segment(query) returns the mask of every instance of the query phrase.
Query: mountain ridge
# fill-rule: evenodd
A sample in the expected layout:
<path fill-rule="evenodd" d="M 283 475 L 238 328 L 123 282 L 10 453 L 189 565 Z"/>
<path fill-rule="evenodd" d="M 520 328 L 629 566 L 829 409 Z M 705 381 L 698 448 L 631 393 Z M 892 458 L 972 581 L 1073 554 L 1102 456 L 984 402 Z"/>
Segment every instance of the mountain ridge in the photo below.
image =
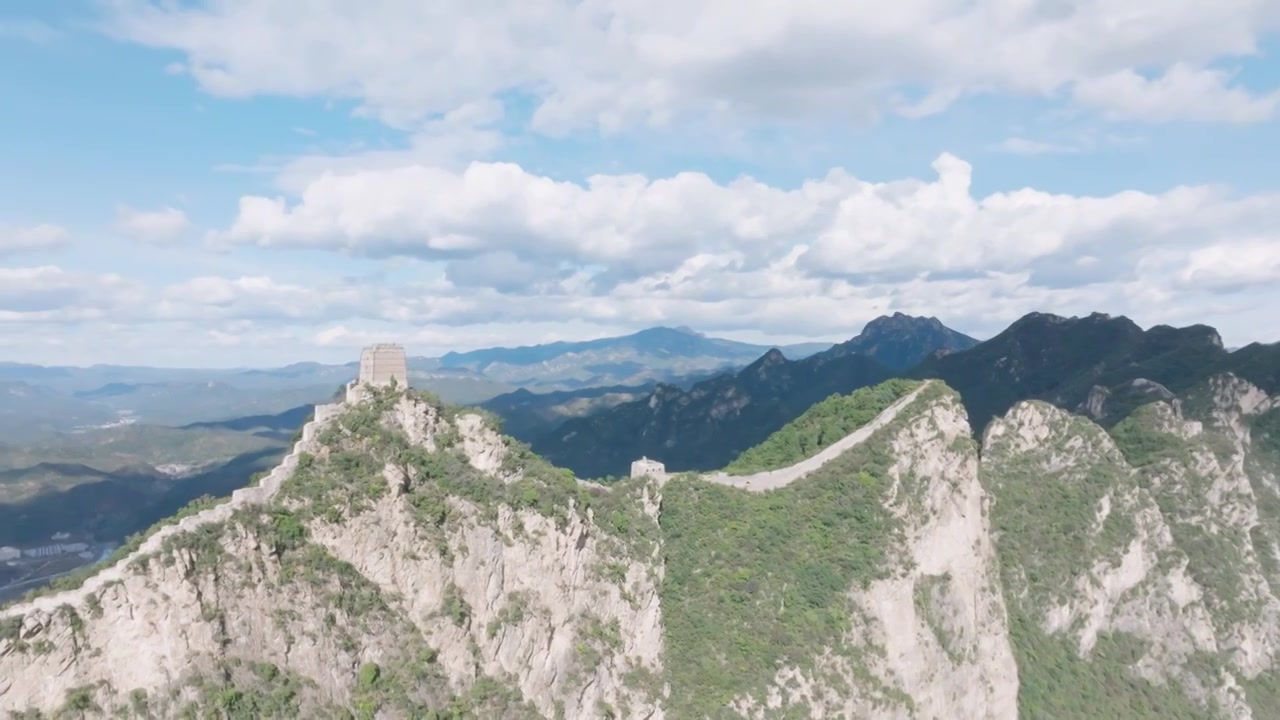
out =
<path fill-rule="evenodd" d="M 610 487 L 578 482 L 487 427 L 484 416 L 412 394 L 390 393 L 319 416 L 264 486 L 238 492 L 263 501 L 183 520 L 119 572 L 78 591 L 0 610 L 0 708 L 111 708 L 138 702 L 153 713 L 249 711 L 264 717 L 364 708 L 391 717 L 425 717 L 429 712 L 511 717 L 770 717 L 781 711 L 813 717 L 897 717 L 911 709 L 922 717 L 1037 718 L 1051 707 L 1059 718 L 1257 718 L 1279 686 L 1267 677 L 1280 660 L 1280 602 L 1259 549 L 1280 541 L 1280 452 L 1269 427 L 1280 428 L 1280 399 L 1232 375 L 1215 375 L 1174 402 L 1158 401 L 1108 430 L 1042 401 L 1021 401 L 988 427 L 979 448 L 959 394 L 938 380 L 924 383 L 845 437 L 845 445 L 770 492 L 749 492 L 688 474 L 632 479 Z M 1231 499 L 1201 521 L 1187 516 L 1211 496 Z M 26 682 L 59 666 L 54 682 Z M 1227 544 L 1203 546 L 1213 532 Z"/>

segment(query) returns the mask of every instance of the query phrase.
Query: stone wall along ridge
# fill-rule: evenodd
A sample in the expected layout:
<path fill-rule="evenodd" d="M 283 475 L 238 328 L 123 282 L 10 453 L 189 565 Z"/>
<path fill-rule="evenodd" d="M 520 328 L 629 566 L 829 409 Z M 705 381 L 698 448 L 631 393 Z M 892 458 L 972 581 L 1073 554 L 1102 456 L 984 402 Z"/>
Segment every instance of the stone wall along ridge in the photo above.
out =
<path fill-rule="evenodd" d="M 815 454 L 788 467 L 741 476 L 730 475 L 722 471 L 701 476 L 706 480 L 718 484 L 759 492 L 783 487 L 813 472 L 866 440 L 877 430 L 889 423 L 926 388 L 934 382 L 930 380 L 923 383 L 910 393 L 896 401 L 869 422 Z"/>
<path fill-rule="evenodd" d="M 99 591 L 110 583 L 122 579 L 128 564 L 138 557 L 159 551 L 166 539 L 177 533 L 187 532 L 207 524 L 228 519 L 235 510 L 245 506 L 265 503 L 275 496 L 283 482 L 290 477 L 298 463 L 301 453 L 316 451 L 316 439 L 321 429 L 345 407 L 344 402 L 315 406 L 313 419 L 303 426 L 301 437 L 288 454 L 263 478 L 258 486 L 235 490 L 229 500 L 185 518 L 176 524 L 165 526 L 147 538 L 137 550 L 87 579 L 80 587 L 20 603 L 0 610 L 0 618 L 25 615 L 33 611 L 51 612 L 62 604 L 77 605 L 88 595 Z"/>

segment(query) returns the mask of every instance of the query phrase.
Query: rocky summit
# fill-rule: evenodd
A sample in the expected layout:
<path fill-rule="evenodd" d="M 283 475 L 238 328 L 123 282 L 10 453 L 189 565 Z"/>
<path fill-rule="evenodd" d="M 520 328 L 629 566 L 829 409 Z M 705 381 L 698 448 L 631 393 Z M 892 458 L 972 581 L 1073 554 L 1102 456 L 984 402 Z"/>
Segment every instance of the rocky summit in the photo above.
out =
<path fill-rule="evenodd" d="M 188 513 L 137 541 L 78 588 L 33 598 L 0 611 L 0 708 L 16 717 L 762 718 L 1274 718 L 1280 694 L 1280 399 L 1231 374 L 1219 374 L 1180 392 L 1160 393 L 1108 429 L 1042 401 L 1020 401 L 990 422 L 977 442 L 961 397 L 941 381 L 896 381 L 823 402 L 718 474 L 651 474 L 606 485 L 582 483 L 498 432 L 492 418 L 411 390 L 373 389 L 347 403 L 321 406 L 280 468 L 227 502 Z"/>

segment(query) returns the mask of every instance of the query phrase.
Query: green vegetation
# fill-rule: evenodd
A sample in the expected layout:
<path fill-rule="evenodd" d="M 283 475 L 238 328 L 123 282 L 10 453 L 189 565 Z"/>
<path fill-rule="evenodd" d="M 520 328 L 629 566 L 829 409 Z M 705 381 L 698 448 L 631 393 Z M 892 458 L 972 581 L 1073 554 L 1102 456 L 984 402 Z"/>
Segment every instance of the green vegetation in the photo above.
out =
<path fill-rule="evenodd" d="M 464 451 L 457 428 L 451 423 L 439 426 L 434 450 L 411 443 L 405 433 L 383 419 L 404 392 L 414 399 L 432 406 L 449 422 L 464 410 L 442 405 L 433 395 L 415 390 L 396 392 L 377 388 L 369 400 L 348 410 L 323 432 L 319 441 L 331 450 L 326 459 L 303 456 L 294 475 L 282 485 L 282 496 L 304 501 L 298 515 L 304 523 L 318 516 L 332 523 L 365 512 L 390 491 L 382 470 L 388 465 L 399 469 L 404 479 L 400 488 L 420 527 L 435 540 L 437 551 L 447 553 L 443 530 L 460 517 L 453 500 L 463 500 L 480 508 L 482 520 L 495 521 L 498 506 L 531 510 L 564 524 L 572 513 L 594 510 L 607 533 L 627 547 L 651 549 L 657 538 L 657 527 L 634 500 L 640 483 L 626 485 L 608 493 L 582 486 L 569 471 L 554 467 L 536 455 L 524 444 L 505 437 L 505 459 L 499 471 L 506 479 L 480 471 L 471 465 Z M 486 413 L 476 412 L 492 427 L 496 421 Z"/>
<path fill-rule="evenodd" d="M 1185 442 L 1177 436 L 1159 429 L 1160 418 L 1158 404 L 1149 404 L 1141 407 L 1111 428 L 1110 433 L 1130 465 L 1140 468 L 1154 464 L 1162 460 L 1179 457 L 1185 452 Z"/>
<path fill-rule="evenodd" d="M 1048 442 L 1038 451 L 1013 453 L 996 441 L 986 451 L 982 477 L 993 496 L 992 519 L 1009 610 L 1011 635 L 1020 670 L 1019 715 L 1069 720 L 1104 717 L 1124 720 L 1153 717 L 1187 720 L 1218 716 L 1220 708 L 1191 699 L 1187 686 L 1218 687 L 1227 659 L 1201 652 L 1170 671 L 1173 677 L 1158 685 L 1140 677 L 1131 669 L 1148 653 L 1147 641 L 1126 633 L 1102 633 L 1086 658 L 1078 655 L 1078 625 L 1048 636 L 1039 625 L 1050 607 L 1072 592 L 1072 585 L 1102 558 L 1114 563 L 1136 534 L 1132 518 L 1149 498 L 1155 502 L 1171 531 L 1176 549 L 1161 551 L 1156 566 L 1167 569 L 1186 560 L 1188 573 L 1205 592 L 1204 600 L 1217 630 L 1229 634 L 1231 626 L 1252 616 L 1240 560 L 1241 549 L 1258 540 L 1216 514 L 1232 512 L 1230 505 L 1206 505 L 1213 479 L 1201 473 L 1203 458 L 1227 458 L 1235 451 L 1230 441 L 1210 425 L 1192 439 L 1164 431 L 1166 420 L 1158 404 L 1143 405 L 1109 431 L 1124 458 L 1102 451 L 1093 441 L 1078 447 L 1077 439 L 1094 440 L 1100 429 L 1083 419 L 1067 418 L 1063 427 L 1051 428 Z M 1253 707 L 1262 709 L 1277 690 L 1276 683 L 1240 680 Z M 1106 519 L 1099 523 L 1102 496 L 1112 497 Z M 1260 494 L 1259 510 L 1266 511 Z"/>
<path fill-rule="evenodd" d="M 1088 658 L 1079 658 L 1075 637 L 1069 633 L 1047 636 L 1015 600 L 1010 607 L 1010 632 L 1019 669 L 1019 716 L 1026 718 L 1052 718 L 1056 720 L 1096 720 L 1104 717 L 1110 720 L 1203 720 L 1215 714 L 1186 697 L 1177 681 L 1156 685 L 1134 674 L 1130 668 L 1142 658 L 1146 648 L 1143 642 L 1127 634 L 1101 634 Z"/>
<path fill-rule="evenodd" d="M 730 474 L 743 475 L 786 467 L 814 455 L 872 420 L 892 404 L 920 386 L 920 381 L 895 379 L 845 395 L 834 395 L 815 405 L 760 444 L 744 452 L 724 469 Z"/>
<path fill-rule="evenodd" d="M 1187 412 L 1204 420 L 1203 432 L 1187 439 L 1164 430 L 1157 405 L 1145 405 L 1113 428 L 1112 435 L 1130 463 L 1140 468 L 1137 481 L 1150 490 L 1180 550 L 1187 555 L 1189 575 L 1208 592 L 1205 601 L 1218 628 L 1224 632 L 1258 608 L 1241 565 L 1241 550 L 1256 543 L 1266 544 L 1265 538 L 1258 538 L 1229 518 L 1230 508 L 1222 503 L 1235 502 L 1228 497 L 1206 505 L 1206 499 L 1214 495 L 1215 475 L 1228 472 L 1237 446 L 1209 417 L 1212 406 L 1207 387 L 1203 385 L 1191 391 L 1197 402 Z M 1274 524 L 1272 512 L 1280 508 L 1274 494 L 1252 479 L 1262 524 Z M 1251 460 L 1266 455 L 1268 417 L 1262 416 L 1252 421 L 1260 442 Z M 1210 456 L 1218 461 L 1219 469 L 1202 464 Z M 1258 555 L 1266 568 L 1270 551 Z M 1252 476 L 1258 476 L 1257 467 L 1251 465 Z"/>
<path fill-rule="evenodd" d="M 1206 710 L 1188 699 L 1177 682 L 1156 685 L 1136 676 L 1129 668 L 1143 656 L 1146 646 L 1132 635 L 1103 633 L 1087 658 L 1078 657 L 1076 633 L 1068 631 L 1046 636 L 1037 619 L 1072 589 L 1075 578 L 1085 575 L 1099 558 L 1117 558 L 1134 535 L 1133 510 L 1125 499 L 1139 490 L 1122 458 L 1106 453 L 1065 446 L 1074 438 L 1101 441 L 1102 430 L 1081 418 L 1068 418 L 1064 427 L 1052 428 L 1049 443 L 1038 452 L 1013 454 L 999 444 L 987 450 L 982 477 L 993 497 L 991 516 L 1009 609 L 1011 637 L 1020 672 L 1019 709 L 1020 717 L 1083 720 L 1104 717 L 1125 720 L 1156 717 L 1188 720 L 1206 718 Z M 1112 429 L 1121 443 L 1136 441 L 1129 449 L 1138 458 L 1149 458 L 1151 449 L 1168 447 L 1151 441 L 1147 422 L 1122 422 Z M 1101 524 L 1097 521 L 1101 500 L 1110 491 L 1112 507 Z M 1052 470 L 1054 457 L 1072 456 L 1074 463 Z"/>
<path fill-rule="evenodd" d="M 1011 452 L 999 442 L 988 448 L 983 462 L 983 481 L 992 496 L 991 523 L 996 535 L 1002 565 L 1017 573 L 1005 580 L 1006 591 L 1013 594 L 1029 593 L 1024 602 L 1041 609 L 1071 590 L 1076 577 L 1087 573 L 1097 559 L 1118 557 L 1135 533 L 1131 509 L 1123 506 L 1124 490 L 1135 488 L 1120 454 L 1105 451 L 1105 431 L 1083 418 L 1064 418 L 1064 425 L 1051 428 L 1051 434 L 1042 450 L 1030 452 Z M 1107 493 L 1112 493 L 1113 508 L 1099 524 L 1099 510 Z M 1072 457 L 1073 463 L 1055 468 L 1054 457 Z M 1084 449 L 1067 447 L 1075 439 L 1085 439 Z"/>
<path fill-rule="evenodd" d="M 517 624 L 522 622 L 528 610 L 529 604 L 528 599 L 522 591 L 508 593 L 505 604 L 499 612 L 497 617 L 490 621 L 486 627 L 486 635 L 491 638 L 495 637 L 506 624 Z"/>
<path fill-rule="evenodd" d="M 317 701 L 316 684 L 308 679 L 280 669 L 272 663 L 245 663 L 237 658 L 232 658 L 223 664 L 220 674 L 194 677 L 186 684 L 195 691 L 196 697 L 177 708 L 174 716 L 185 719 L 218 718 L 222 720 L 247 720 L 307 717 L 335 717 L 338 708 Z M 153 711 L 144 692 L 141 696 L 131 695 L 131 704 L 136 713 L 140 705 L 144 713 Z"/>
<path fill-rule="evenodd" d="M 957 641 L 942 615 L 945 611 L 945 601 L 950 589 L 951 578 L 949 574 L 938 576 L 927 576 L 919 578 L 914 586 L 913 599 L 917 614 L 922 617 L 943 650 L 954 663 L 960 663 L 963 659 L 955 646 Z"/>
<path fill-rule="evenodd" d="M 846 596 L 850 587 L 866 585 L 886 572 L 889 548 L 897 541 L 896 523 L 882 504 L 891 482 L 887 472 L 893 461 L 888 441 L 912 416 L 908 411 L 867 440 L 806 478 L 778 491 L 751 493 L 686 477 L 673 478 L 665 487 L 661 525 L 665 536 L 666 572 L 661 588 L 667 653 L 666 668 L 672 688 L 667 710 L 672 717 L 730 717 L 725 705 L 740 694 L 757 693 L 770 682 L 782 663 L 806 667 L 827 646 L 860 668 L 859 650 L 841 644 L 854 612 Z M 914 401 L 927 404 L 946 390 L 940 386 Z"/>

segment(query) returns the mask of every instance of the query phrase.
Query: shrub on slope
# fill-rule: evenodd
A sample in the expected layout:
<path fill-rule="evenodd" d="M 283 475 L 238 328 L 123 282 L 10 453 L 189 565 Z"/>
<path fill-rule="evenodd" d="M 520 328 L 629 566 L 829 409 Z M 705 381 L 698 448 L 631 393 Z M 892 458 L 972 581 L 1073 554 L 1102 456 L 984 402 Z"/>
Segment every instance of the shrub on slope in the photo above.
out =
<path fill-rule="evenodd" d="M 758 445 L 747 450 L 724 469 L 730 475 L 743 475 L 786 467 L 814 455 L 872 420 L 892 404 L 917 388 L 921 382 L 913 380 L 895 379 L 845 395 L 834 395 L 815 405 Z"/>

